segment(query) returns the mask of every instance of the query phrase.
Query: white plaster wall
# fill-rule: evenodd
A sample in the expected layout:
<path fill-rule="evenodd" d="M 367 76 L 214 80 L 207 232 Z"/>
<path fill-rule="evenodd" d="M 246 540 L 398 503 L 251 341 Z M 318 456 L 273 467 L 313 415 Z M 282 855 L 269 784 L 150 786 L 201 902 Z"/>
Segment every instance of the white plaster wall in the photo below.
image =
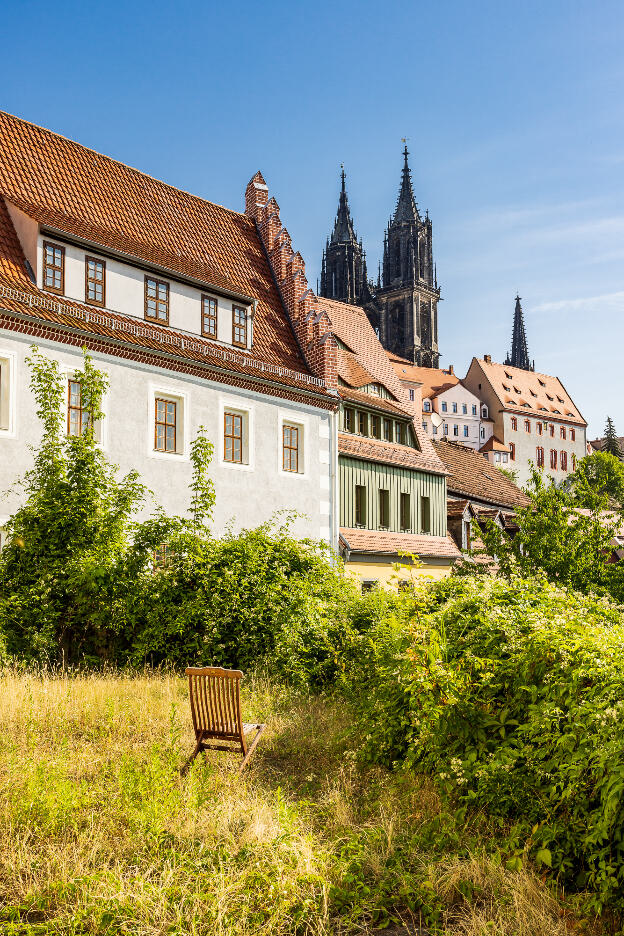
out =
<path fill-rule="evenodd" d="M 94 353 L 94 363 L 108 375 L 111 386 L 105 398 L 101 445 L 109 458 L 123 473 L 136 468 L 143 482 L 154 492 L 154 500 L 142 511 L 141 517 L 150 513 L 155 502 L 169 513 L 183 514 L 188 507 L 191 472 L 188 444 L 202 424 L 216 448 L 210 472 L 216 486 L 216 504 L 213 530 L 218 536 L 230 523 L 234 529 L 253 527 L 269 519 L 275 511 L 293 509 L 304 514 L 293 526 L 295 535 L 336 539 L 334 478 L 332 470 L 331 434 L 331 414 L 308 405 L 292 402 L 169 371 Z M 33 463 L 28 446 L 39 441 L 40 428 L 29 383 L 29 370 L 25 361 L 33 342 L 31 338 L 4 331 L 0 333 L 0 357 L 14 360 L 14 424 L 11 433 L 0 433 L 0 492 L 5 492 Z M 154 452 L 154 393 L 158 391 L 184 400 L 185 433 L 183 449 L 178 455 Z M 247 467 L 223 464 L 223 406 L 232 406 L 249 414 L 250 436 L 250 463 Z M 290 419 L 304 429 L 304 471 L 297 475 L 281 470 L 281 425 Z M 81 351 L 43 340 L 37 342 L 42 353 L 60 362 L 67 374 L 81 366 Z M 20 503 L 20 495 L 14 490 L 0 501 L 0 515 L 10 516 Z"/>
<path fill-rule="evenodd" d="M 573 472 L 572 455 L 576 455 L 577 463 L 586 453 L 586 430 L 582 427 L 575 426 L 575 441 L 570 440 L 570 424 L 557 423 L 548 419 L 548 425 L 553 424 L 555 429 L 555 435 L 551 437 L 549 428 L 544 429 L 541 436 L 537 430 L 537 423 L 542 421 L 536 418 L 517 415 L 518 430 L 511 429 L 512 414 L 502 413 L 505 444 L 514 443 L 516 448 L 515 460 L 510 460 L 507 467 L 517 472 L 518 484 L 524 487 L 530 476 L 529 461 L 536 465 L 536 447 L 541 446 L 544 450 L 544 473 L 560 483 Z M 554 449 L 558 452 L 557 470 L 550 470 L 550 449 Z M 567 471 L 561 471 L 561 451 L 567 452 Z M 566 440 L 560 438 L 560 428 L 564 424 L 566 429 Z M 525 418 L 529 419 L 531 430 L 528 434 L 524 427 Z"/>
<path fill-rule="evenodd" d="M 459 383 L 433 398 L 431 402 L 433 411 L 439 414 L 448 427 L 448 433 L 444 432 L 444 425 L 439 426 L 436 433 L 431 422 L 431 414 L 423 411 L 423 426 L 430 437 L 440 440 L 446 438 L 452 441 L 459 442 L 471 448 L 478 450 L 491 435 L 491 423 L 481 421 L 481 403 L 479 398 Z M 472 414 L 472 406 L 477 407 L 477 416 Z M 468 426 L 468 436 L 464 435 L 464 426 Z M 457 404 L 457 413 L 453 412 L 453 403 Z M 446 403 L 447 411 L 443 412 L 442 403 Z M 481 432 L 482 425 L 485 431 L 482 439 Z M 468 412 L 463 413 L 464 404 Z M 453 432 L 457 425 L 457 435 Z"/>
<path fill-rule="evenodd" d="M 169 284 L 169 327 L 201 336 L 201 295 L 208 295 L 217 300 L 217 340 L 228 345 L 232 345 L 232 307 L 242 305 L 226 297 L 170 279 L 159 273 L 150 274 L 129 264 L 98 254 L 97 250 L 88 250 L 56 239 L 52 236 L 39 236 L 38 246 L 37 273 L 38 284 L 43 290 L 43 242 L 58 244 L 65 248 L 65 297 L 85 303 L 85 256 L 103 260 L 106 264 L 106 286 L 105 307 L 112 311 L 144 319 L 144 291 L 146 274 Z M 248 306 L 248 347 L 251 346 L 250 310 Z"/>

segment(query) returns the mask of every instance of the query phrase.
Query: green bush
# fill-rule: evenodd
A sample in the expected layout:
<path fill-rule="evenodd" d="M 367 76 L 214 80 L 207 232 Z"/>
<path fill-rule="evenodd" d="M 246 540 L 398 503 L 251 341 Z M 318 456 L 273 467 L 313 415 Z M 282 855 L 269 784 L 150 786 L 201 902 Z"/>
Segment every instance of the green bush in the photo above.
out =
<path fill-rule="evenodd" d="M 481 808 L 510 824 L 520 843 L 518 862 L 523 851 L 556 874 L 567 887 L 588 889 L 595 894 L 594 908 L 624 909 L 624 634 L 621 610 L 602 600 L 563 590 L 541 580 L 491 580 L 450 579 L 415 595 L 409 634 L 395 625 L 372 632 L 360 640 L 361 651 L 349 674 L 351 693 L 367 732 L 366 756 L 389 765 L 420 766 L 436 777 L 441 787 L 462 806 Z"/>

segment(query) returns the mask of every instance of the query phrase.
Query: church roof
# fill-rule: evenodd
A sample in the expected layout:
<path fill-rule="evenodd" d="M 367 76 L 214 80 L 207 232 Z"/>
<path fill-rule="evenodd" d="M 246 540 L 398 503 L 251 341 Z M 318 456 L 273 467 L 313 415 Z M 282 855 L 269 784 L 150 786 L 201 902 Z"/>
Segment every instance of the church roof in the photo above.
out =
<path fill-rule="evenodd" d="M 534 369 L 531 365 L 529 358 L 525 327 L 522 308 L 519 295 L 517 295 L 515 302 L 514 320 L 513 327 L 511 352 L 509 352 L 505 363 L 528 371 Z"/>
<path fill-rule="evenodd" d="M 278 379 L 277 369 L 281 367 L 307 378 L 310 373 L 295 338 L 292 325 L 280 297 L 254 220 L 174 187 L 54 133 L 0 111 L 0 195 L 32 219 L 71 238 L 87 240 L 136 261 L 151 264 L 174 276 L 189 277 L 209 287 L 258 300 L 254 322 L 252 351 L 246 354 L 230 353 L 234 369 L 246 370 L 245 360 L 255 359 L 254 371 L 262 361 L 276 368 L 271 380 Z M 48 294 L 38 291 L 25 273 L 25 262 L 4 205 L 0 220 L 0 278 L 14 287 L 18 281 L 28 292 L 42 295 L 51 306 L 82 307 L 68 299 L 52 303 Z M 49 310 L 47 318 L 62 316 Z M 7 308 L 7 299 L 0 297 L 2 307 Z M 132 317 L 116 316 L 133 322 Z M 140 321 L 141 330 L 148 324 Z"/>
<path fill-rule="evenodd" d="M 401 184 L 392 223 L 405 222 L 415 222 L 419 220 L 419 214 L 412 187 L 411 176 L 408 160 L 408 154 L 407 145 L 405 145 Z"/>
<path fill-rule="evenodd" d="M 531 416 L 543 419 L 554 418 L 563 422 L 571 422 L 583 427 L 587 424 L 580 412 L 571 399 L 559 378 L 506 364 L 500 364 L 487 359 L 473 358 L 469 372 L 477 365 L 486 378 L 504 410 L 526 416 Z"/>
<path fill-rule="evenodd" d="M 343 167 L 341 170 L 341 190 L 339 198 L 339 204 L 333 230 L 331 237 L 331 243 L 343 243 L 357 240 L 349 208 L 345 182 L 345 172 Z"/>

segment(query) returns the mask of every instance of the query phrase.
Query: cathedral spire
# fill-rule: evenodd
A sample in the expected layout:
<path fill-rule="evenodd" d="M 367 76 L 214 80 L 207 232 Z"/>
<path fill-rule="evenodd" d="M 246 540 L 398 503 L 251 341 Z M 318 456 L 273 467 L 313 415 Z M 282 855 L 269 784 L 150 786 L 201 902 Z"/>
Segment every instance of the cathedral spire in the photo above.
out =
<path fill-rule="evenodd" d="M 534 370 L 534 365 L 530 363 L 522 308 L 519 295 L 517 295 L 515 302 L 514 320 L 511 351 L 508 354 L 505 364 L 526 370 Z"/>
<path fill-rule="evenodd" d="M 344 165 L 341 165 L 341 189 L 339 199 L 339 204 L 334 226 L 333 232 L 331 236 L 331 243 L 343 243 L 357 241 L 357 239 L 351 217 L 346 190 L 346 177 L 344 169 Z"/>
<path fill-rule="evenodd" d="M 400 190 L 394 215 L 392 221 L 393 224 L 399 222 L 416 222 L 420 220 L 416 203 L 413 192 L 411 178 L 411 174 L 408 161 L 409 152 L 405 143 L 403 154 L 404 156 L 404 163 L 402 171 L 402 177 Z"/>

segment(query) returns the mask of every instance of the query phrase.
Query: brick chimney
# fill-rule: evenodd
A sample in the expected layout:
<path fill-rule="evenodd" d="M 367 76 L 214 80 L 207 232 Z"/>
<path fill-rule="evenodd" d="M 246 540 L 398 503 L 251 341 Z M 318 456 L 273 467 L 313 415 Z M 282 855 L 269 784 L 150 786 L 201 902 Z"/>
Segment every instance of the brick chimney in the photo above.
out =
<path fill-rule="evenodd" d="M 484 362 L 488 364 L 491 364 L 491 355 L 487 354 L 485 354 L 484 357 Z"/>
<path fill-rule="evenodd" d="M 305 272 L 305 266 L 301 253 L 293 251 L 290 235 L 281 222 L 279 205 L 273 197 L 269 199 L 268 186 L 259 170 L 247 185 L 245 196 L 245 214 L 253 219 L 264 245 L 290 319 L 312 373 L 323 380 L 329 389 L 337 390 L 338 384 L 337 365 L 337 346 L 329 316 L 318 308 L 316 296 L 309 287 Z"/>
<path fill-rule="evenodd" d="M 450 364 L 448 370 L 449 375 L 454 375 L 454 365 L 452 364 Z"/>

